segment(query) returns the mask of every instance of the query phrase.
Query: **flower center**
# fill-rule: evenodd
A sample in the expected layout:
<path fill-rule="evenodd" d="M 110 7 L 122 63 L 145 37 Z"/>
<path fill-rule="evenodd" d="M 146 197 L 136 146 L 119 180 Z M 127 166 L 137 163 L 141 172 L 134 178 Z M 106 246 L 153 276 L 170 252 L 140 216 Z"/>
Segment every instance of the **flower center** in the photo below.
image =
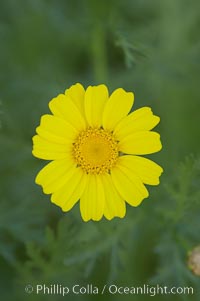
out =
<path fill-rule="evenodd" d="M 72 149 L 73 156 L 78 166 L 80 166 L 86 173 L 93 174 L 100 174 L 104 173 L 109 172 L 112 167 L 116 164 L 118 156 L 118 144 L 111 132 L 107 131 L 103 129 L 92 128 L 88 128 L 88 129 L 81 132 L 77 137 L 73 145 L 73 151 Z"/>

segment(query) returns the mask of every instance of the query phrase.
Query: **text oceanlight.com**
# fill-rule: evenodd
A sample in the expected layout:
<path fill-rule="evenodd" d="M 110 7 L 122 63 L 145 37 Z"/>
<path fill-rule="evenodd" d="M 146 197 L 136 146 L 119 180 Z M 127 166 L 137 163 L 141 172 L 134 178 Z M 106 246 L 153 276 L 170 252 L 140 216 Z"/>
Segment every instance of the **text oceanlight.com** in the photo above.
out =
<path fill-rule="evenodd" d="M 113 295 L 117 294 L 122 295 L 148 295 L 153 296 L 161 294 L 170 294 L 174 295 L 176 294 L 181 295 L 179 294 L 190 295 L 195 293 L 193 287 L 180 287 L 172 286 L 174 287 L 162 286 L 158 285 L 152 286 L 145 284 L 142 286 L 122 286 L 114 284 L 106 284 L 102 287 L 94 286 L 96 285 L 90 284 L 82 285 L 76 284 L 70 287 L 59 284 L 50 284 L 52 285 L 38 284 L 34 286 L 30 285 L 26 285 L 25 290 L 28 294 L 34 293 L 38 295 L 60 295 L 65 296 L 69 294 L 82 295 L 86 294 L 89 295 L 108 294 Z"/>

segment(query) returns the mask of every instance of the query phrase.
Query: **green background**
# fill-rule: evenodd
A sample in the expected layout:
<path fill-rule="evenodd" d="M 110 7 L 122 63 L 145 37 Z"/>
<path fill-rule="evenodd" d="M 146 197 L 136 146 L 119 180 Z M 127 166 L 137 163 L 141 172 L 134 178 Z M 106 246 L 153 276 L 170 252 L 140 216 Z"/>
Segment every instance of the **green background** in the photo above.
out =
<path fill-rule="evenodd" d="M 189 251 L 200 244 L 200 158 L 199 107 L 200 99 L 200 41 L 199 37 L 200 19 L 200 0 L 109 0 L 59 0 L 0 0 L 0 119 L 1 123 L 0 136 L 0 273 L 1 299 L 6 301 L 41 300 L 152 300 L 150 295 L 83 295 L 51 296 L 28 294 L 24 291 L 26 284 L 61 284 L 65 286 L 92 284 L 102 288 L 104 284 L 115 284 L 121 286 L 161 285 L 166 286 L 193 286 L 195 295 L 156 295 L 153 300 L 199 300 L 200 292 L 200 278 L 190 271 L 187 264 Z M 41 188 L 34 183 L 35 176 L 45 163 L 32 156 L 32 138 L 41 115 L 48 113 L 48 101 L 76 82 L 80 82 L 85 86 L 106 83 L 110 92 L 119 87 L 135 93 L 135 108 L 151 106 L 155 114 L 161 116 L 161 122 L 157 129 L 161 134 L 163 146 L 162 152 L 149 156 L 161 165 L 165 170 L 159 187 L 149 187 L 150 197 L 137 208 L 127 207 L 127 216 L 123 219 L 105 220 L 85 223 L 81 220 L 78 206 L 66 214 L 50 202 L 50 196 L 43 195 Z"/>

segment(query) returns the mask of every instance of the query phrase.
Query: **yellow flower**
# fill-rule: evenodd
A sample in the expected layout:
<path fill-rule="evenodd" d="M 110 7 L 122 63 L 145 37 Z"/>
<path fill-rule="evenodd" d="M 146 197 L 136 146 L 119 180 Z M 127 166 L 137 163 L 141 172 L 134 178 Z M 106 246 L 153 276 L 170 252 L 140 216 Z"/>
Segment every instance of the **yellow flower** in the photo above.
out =
<path fill-rule="evenodd" d="M 159 134 L 150 130 L 159 123 L 160 118 L 154 115 L 149 107 L 140 108 L 129 114 L 134 101 L 133 93 L 127 92 L 121 88 L 115 90 L 109 97 L 108 90 L 105 85 L 89 86 L 85 91 L 82 85 L 78 83 L 66 90 L 64 94 L 60 94 L 49 102 L 49 107 L 53 115 L 49 114 L 42 116 L 40 125 L 36 130 L 37 134 L 33 138 L 33 156 L 50 161 L 38 174 L 36 178 L 36 183 L 41 185 L 45 194 L 52 194 L 51 201 L 61 207 L 63 211 L 69 211 L 80 199 L 80 207 L 81 215 L 84 221 L 92 220 L 99 221 L 104 215 L 109 221 L 114 217 L 124 217 L 126 210 L 125 202 L 134 207 L 139 205 L 143 199 L 148 197 L 148 192 L 144 184 L 153 185 L 159 185 L 159 177 L 163 171 L 161 167 L 149 159 L 138 156 L 154 153 L 162 148 Z"/>
<path fill-rule="evenodd" d="M 200 276 L 200 246 L 198 246 L 196 247 L 188 253 L 188 266 L 196 276 Z"/>

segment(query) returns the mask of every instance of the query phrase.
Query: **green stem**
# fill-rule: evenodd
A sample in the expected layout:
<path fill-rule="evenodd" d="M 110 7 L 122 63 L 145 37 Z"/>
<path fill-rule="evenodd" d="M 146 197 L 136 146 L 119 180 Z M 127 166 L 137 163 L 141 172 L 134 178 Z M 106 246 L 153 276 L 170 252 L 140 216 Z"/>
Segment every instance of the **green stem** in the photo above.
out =
<path fill-rule="evenodd" d="M 94 76 L 96 82 L 100 83 L 104 83 L 107 81 L 108 77 L 107 59 L 106 48 L 106 38 L 105 29 L 99 21 L 98 23 L 96 23 L 94 28 L 92 32 L 92 45 L 91 43 L 92 49 L 93 64 Z"/>

